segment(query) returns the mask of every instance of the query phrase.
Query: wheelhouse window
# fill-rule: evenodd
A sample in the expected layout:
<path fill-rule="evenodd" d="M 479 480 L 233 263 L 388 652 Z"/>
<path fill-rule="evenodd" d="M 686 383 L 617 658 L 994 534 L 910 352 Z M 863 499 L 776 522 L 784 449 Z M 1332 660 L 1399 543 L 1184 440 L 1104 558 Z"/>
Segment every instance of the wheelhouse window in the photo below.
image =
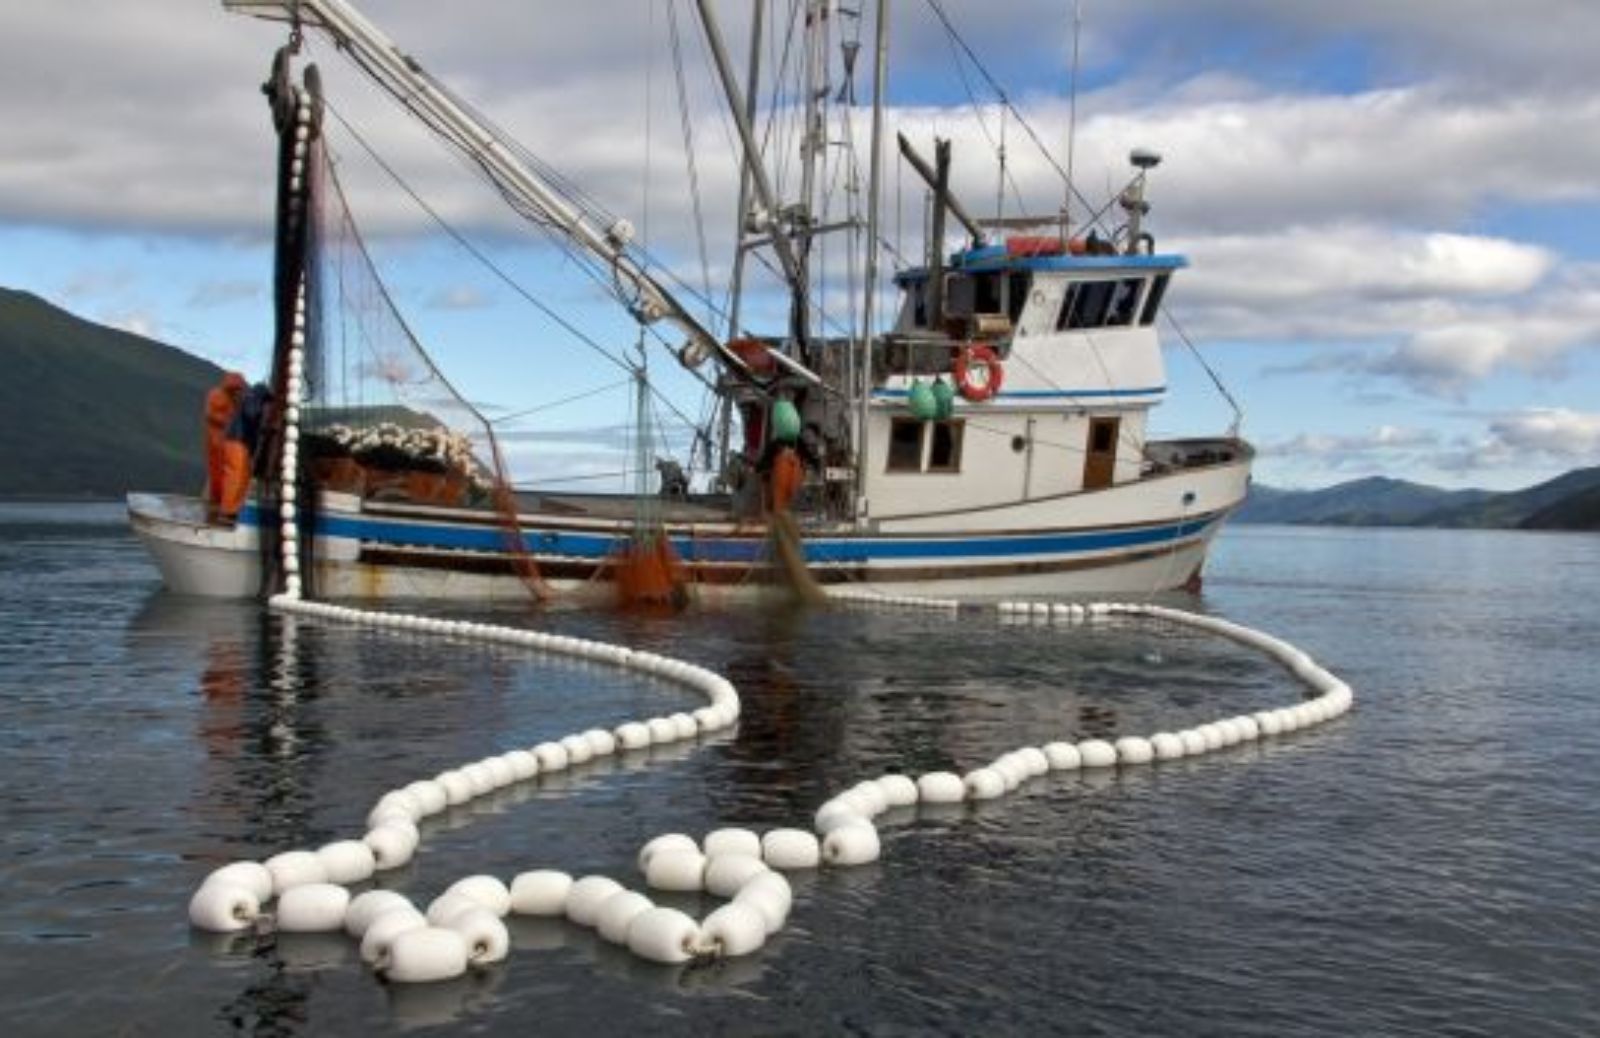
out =
<path fill-rule="evenodd" d="M 1113 281 L 1082 282 L 1070 296 L 1066 328 L 1071 329 L 1094 329 L 1104 325 L 1109 305 L 1118 283 Z"/>
<path fill-rule="evenodd" d="M 922 422 L 911 418 L 895 418 L 892 423 L 886 470 L 892 472 L 917 472 L 921 471 L 922 445 Z"/>
<path fill-rule="evenodd" d="M 975 275 L 970 279 L 973 286 L 973 299 L 972 312 L 976 314 L 1000 314 L 1006 312 L 1002 296 L 1004 287 L 1003 275 L 996 273 Z"/>
<path fill-rule="evenodd" d="M 960 468 L 963 428 L 963 422 L 955 420 L 928 422 L 930 442 L 926 472 L 959 472 Z"/>
<path fill-rule="evenodd" d="M 905 417 L 892 420 L 886 471 L 894 473 L 955 473 L 960 471 L 964 426 L 963 420 L 922 421 L 914 418 Z"/>
<path fill-rule="evenodd" d="M 1155 279 L 1146 299 L 1140 320 L 1140 324 L 1144 326 L 1152 325 L 1156 318 L 1165 293 L 1171 279 L 1171 274 L 1162 274 Z"/>
<path fill-rule="evenodd" d="M 1107 326 L 1117 327 L 1130 326 L 1133 322 L 1141 293 L 1145 283 L 1144 278 L 1128 278 L 1115 283 L 1108 310 Z"/>
<path fill-rule="evenodd" d="M 1024 272 L 1014 272 L 1008 275 L 1006 286 L 1007 291 L 1006 312 L 1012 324 L 1017 324 L 1026 305 L 1031 287 L 1031 274 Z"/>

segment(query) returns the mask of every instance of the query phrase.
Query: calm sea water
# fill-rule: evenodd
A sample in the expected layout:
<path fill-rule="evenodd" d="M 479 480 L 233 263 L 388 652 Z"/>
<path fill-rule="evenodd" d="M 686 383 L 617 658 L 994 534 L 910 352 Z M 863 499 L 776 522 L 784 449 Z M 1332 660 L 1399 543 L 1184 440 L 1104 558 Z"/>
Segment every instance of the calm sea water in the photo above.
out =
<path fill-rule="evenodd" d="M 1214 557 L 1202 608 L 1291 638 L 1356 688 L 1357 711 L 1322 729 L 1250 748 L 1123 774 L 1046 778 L 1001 801 L 887 828 L 880 864 L 799 879 L 790 927 L 753 958 L 695 971 L 646 965 L 567 924 L 513 922 L 513 956 L 485 975 L 417 991 L 377 983 L 343 939 L 214 939 L 190 932 L 184 908 L 194 885 L 214 864 L 353 835 L 382 790 L 488 753 L 685 704 L 683 693 L 641 679 L 516 652 L 300 623 L 291 631 L 256 605 L 200 603 L 167 596 L 115 507 L 0 505 L 1 987 L 6 1034 L 355 1033 L 444 1026 L 481 1033 L 628 1033 L 1593 1034 L 1600 1031 L 1600 538 L 1578 535 L 1230 528 Z M 382 881 L 424 901 L 460 874 L 556 867 L 638 882 L 631 863 L 642 839 L 664 831 L 800 823 L 832 791 L 890 768 L 967 767 L 1026 742 L 1174 726 L 1293 699 L 1287 675 L 1241 648 L 1193 633 L 1132 626 L 1090 631 L 916 615 L 767 611 L 698 614 L 666 621 L 511 610 L 483 615 L 667 651 L 720 669 L 741 687 L 747 712 L 735 736 L 645 762 L 617 762 L 524 786 L 429 826 L 415 865 Z"/>

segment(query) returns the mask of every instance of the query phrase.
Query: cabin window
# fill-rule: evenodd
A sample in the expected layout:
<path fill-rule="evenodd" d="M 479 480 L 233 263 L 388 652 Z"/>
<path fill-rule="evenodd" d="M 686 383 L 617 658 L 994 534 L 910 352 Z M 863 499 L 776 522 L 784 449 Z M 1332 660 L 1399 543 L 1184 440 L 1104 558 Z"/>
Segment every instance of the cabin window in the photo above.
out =
<path fill-rule="evenodd" d="M 912 418 L 896 418 L 892 421 L 886 471 L 895 472 L 917 472 L 921 470 L 923 422 Z"/>
<path fill-rule="evenodd" d="M 960 468 L 963 427 L 962 421 L 938 421 L 929 424 L 931 439 L 927 471 L 932 472 L 959 472 Z"/>
<path fill-rule="evenodd" d="M 907 417 L 892 419 L 887 465 L 887 472 L 911 473 L 926 472 L 954 473 L 960 471 L 964 421 L 959 420 L 927 421 Z"/>
<path fill-rule="evenodd" d="M 1067 324 L 1067 329 L 1080 329 L 1099 328 L 1105 324 L 1107 310 L 1117 285 L 1114 281 L 1083 282 L 1072 295 Z"/>
<path fill-rule="evenodd" d="M 1090 451 L 1094 453 L 1105 453 L 1113 450 L 1117 427 L 1117 423 L 1113 420 L 1096 420 L 1091 424 Z"/>
<path fill-rule="evenodd" d="M 1014 272 L 1007 276 L 1007 300 L 1006 311 L 1012 324 L 1018 324 L 1022 313 L 1026 305 L 1031 287 L 1031 274 L 1024 272 Z"/>
<path fill-rule="evenodd" d="M 972 312 L 978 314 L 1001 314 L 1006 311 L 1002 295 L 1005 281 L 1000 273 L 977 275 L 971 278 L 974 298 Z"/>
<path fill-rule="evenodd" d="M 1075 304 L 1077 293 L 1083 285 L 1075 282 L 1067 285 L 1063 297 L 1062 304 L 1058 312 L 1055 327 L 1057 331 L 1065 331 L 1070 327 L 1068 323 Z"/>
<path fill-rule="evenodd" d="M 1139 299 L 1145 282 L 1144 278 L 1131 278 L 1116 282 L 1111 298 L 1107 322 L 1108 326 L 1122 327 L 1132 325 L 1135 316 Z"/>
<path fill-rule="evenodd" d="M 927 284 L 923 282 L 917 282 L 912 285 L 909 290 L 912 303 L 912 323 L 914 327 L 923 328 L 928 327 L 928 299 Z"/>
<path fill-rule="evenodd" d="M 976 287 L 973 278 L 963 275 L 951 274 L 945 276 L 944 285 L 943 315 L 960 317 L 974 314 Z"/>
<path fill-rule="evenodd" d="M 1162 274 L 1155 279 L 1144 305 L 1140 321 L 1141 325 L 1148 326 L 1154 323 L 1165 292 L 1171 279 L 1171 274 Z"/>

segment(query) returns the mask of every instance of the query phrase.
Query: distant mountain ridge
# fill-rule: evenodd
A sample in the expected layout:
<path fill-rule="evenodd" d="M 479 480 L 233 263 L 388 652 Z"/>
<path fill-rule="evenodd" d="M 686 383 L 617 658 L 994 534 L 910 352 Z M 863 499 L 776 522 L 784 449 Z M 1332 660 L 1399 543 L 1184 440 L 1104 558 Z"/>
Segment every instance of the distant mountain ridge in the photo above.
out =
<path fill-rule="evenodd" d="M 202 417 L 204 395 L 219 379 L 223 369 L 168 345 L 81 319 L 29 293 L 0 288 L 0 491 L 0 496 L 104 497 L 139 490 L 199 493 L 205 478 Z"/>
<path fill-rule="evenodd" d="M 1513 492 L 1495 492 L 1478 489 L 1448 490 L 1386 477 L 1368 477 L 1317 490 L 1298 491 L 1253 485 L 1246 503 L 1236 516 L 1238 522 L 1333 525 L 1600 530 L 1600 466 L 1574 470 L 1552 480 Z"/>

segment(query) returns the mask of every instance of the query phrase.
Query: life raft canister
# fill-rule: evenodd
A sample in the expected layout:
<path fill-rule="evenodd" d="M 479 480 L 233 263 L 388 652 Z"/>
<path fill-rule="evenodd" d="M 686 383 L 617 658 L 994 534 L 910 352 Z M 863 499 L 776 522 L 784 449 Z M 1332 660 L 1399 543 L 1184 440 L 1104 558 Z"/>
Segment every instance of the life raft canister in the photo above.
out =
<path fill-rule="evenodd" d="M 1024 235 L 1008 237 L 1005 242 L 1006 250 L 1009 256 L 1025 258 L 1029 257 L 1056 256 L 1068 251 L 1068 243 L 1058 236 L 1040 236 Z"/>
<path fill-rule="evenodd" d="M 982 402 L 995 396 L 999 391 L 1003 382 L 1003 368 L 998 356 L 989 345 L 977 344 L 962 349 L 955 360 L 953 374 L 957 388 L 963 397 L 970 402 Z"/>

